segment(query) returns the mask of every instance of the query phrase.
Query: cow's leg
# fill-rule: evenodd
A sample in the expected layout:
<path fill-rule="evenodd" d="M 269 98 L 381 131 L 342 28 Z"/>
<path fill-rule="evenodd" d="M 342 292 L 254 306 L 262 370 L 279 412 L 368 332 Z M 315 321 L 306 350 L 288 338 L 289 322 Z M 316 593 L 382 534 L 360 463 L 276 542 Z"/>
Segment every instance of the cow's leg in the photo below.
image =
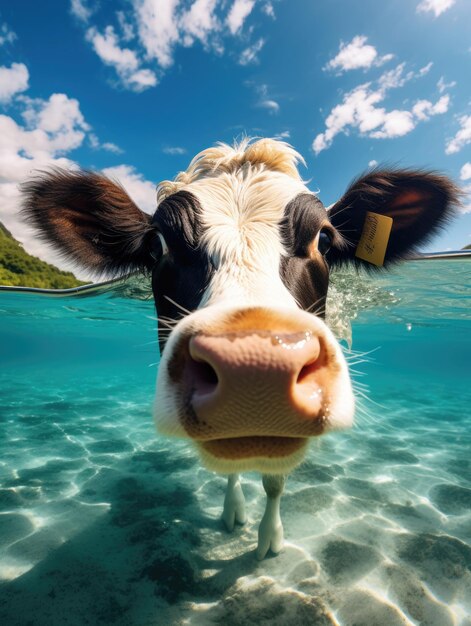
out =
<path fill-rule="evenodd" d="M 266 555 L 269 549 L 276 554 L 280 552 L 283 547 L 283 528 L 280 516 L 280 502 L 286 478 L 282 475 L 263 475 L 262 479 L 264 488 L 267 495 L 267 499 L 265 511 L 259 527 L 258 536 L 257 559 L 262 560 Z"/>
<path fill-rule="evenodd" d="M 238 474 L 229 474 L 224 503 L 222 518 L 228 531 L 233 531 L 235 523 L 244 524 L 246 521 L 245 500 L 241 486 Z"/>

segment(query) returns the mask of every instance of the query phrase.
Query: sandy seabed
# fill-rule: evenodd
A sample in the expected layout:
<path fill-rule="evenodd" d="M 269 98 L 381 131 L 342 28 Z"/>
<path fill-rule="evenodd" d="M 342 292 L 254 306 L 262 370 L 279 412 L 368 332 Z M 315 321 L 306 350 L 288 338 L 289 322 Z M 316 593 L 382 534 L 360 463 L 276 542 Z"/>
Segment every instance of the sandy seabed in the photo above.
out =
<path fill-rule="evenodd" d="M 259 563 L 255 557 L 258 524 L 264 509 L 264 494 L 257 474 L 243 476 L 249 522 L 229 535 L 220 521 L 226 479 L 202 469 L 192 449 L 182 442 L 157 439 L 148 417 L 148 399 L 126 400 L 111 379 L 101 385 L 99 395 L 86 386 L 78 399 L 70 382 L 69 394 L 41 384 L 41 404 L 32 412 L 27 403 L 26 382 L 5 392 L 10 411 L 1 434 L 9 443 L 1 459 L 4 471 L 0 496 L 0 539 L 1 549 L 0 622 L 9 626 L 71 624 L 224 624 L 228 626 L 253 624 L 288 625 L 396 626 L 403 623 L 436 626 L 471 626 L 471 550 L 468 544 L 471 530 L 470 460 L 467 454 L 471 440 L 462 423 L 448 424 L 448 446 L 439 445 L 443 437 L 433 423 L 427 428 L 425 420 L 405 431 L 398 427 L 409 416 L 414 397 L 406 398 L 409 410 L 393 409 L 395 429 L 364 422 L 357 429 L 313 442 L 306 462 L 289 477 L 282 505 L 286 544 L 283 553 Z"/>

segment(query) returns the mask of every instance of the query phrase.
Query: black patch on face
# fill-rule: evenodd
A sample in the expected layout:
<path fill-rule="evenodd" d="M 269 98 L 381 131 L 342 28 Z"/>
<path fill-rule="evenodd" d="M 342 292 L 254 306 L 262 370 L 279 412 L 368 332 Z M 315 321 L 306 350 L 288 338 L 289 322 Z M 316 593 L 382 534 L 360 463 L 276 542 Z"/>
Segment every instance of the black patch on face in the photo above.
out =
<path fill-rule="evenodd" d="M 214 271 L 208 256 L 199 246 L 203 229 L 201 204 L 194 195 L 184 190 L 170 196 L 161 203 L 152 219 L 152 224 L 165 238 L 169 251 L 155 266 L 152 273 L 152 285 L 158 318 L 165 317 L 178 320 L 185 314 L 183 310 L 194 311 L 198 306 Z M 159 343 L 162 351 L 168 335 L 163 323 L 159 330 Z M 170 302 L 168 298 L 179 304 L 183 309 Z"/>
<path fill-rule="evenodd" d="M 301 308 L 309 311 L 323 318 L 325 317 L 325 302 L 328 290 L 329 276 L 329 270 L 325 262 L 316 262 L 309 259 L 305 259 L 297 257 L 282 257 L 280 268 L 280 274 L 283 282 Z"/>
<path fill-rule="evenodd" d="M 286 205 L 284 217 L 280 225 L 280 230 L 283 243 L 288 252 L 288 256 L 283 256 L 280 265 L 280 275 L 284 284 L 302 308 L 306 310 L 310 310 L 321 317 L 325 316 L 325 301 L 327 294 L 329 279 L 329 268 L 325 259 L 321 254 L 313 254 L 312 246 L 315 239 L 321 229 L 327 229 L 332 236 L 334 246 L 338 235 L 330 224 L 325 209 L 321 201 L 311 194 L 300 194 Z"/>

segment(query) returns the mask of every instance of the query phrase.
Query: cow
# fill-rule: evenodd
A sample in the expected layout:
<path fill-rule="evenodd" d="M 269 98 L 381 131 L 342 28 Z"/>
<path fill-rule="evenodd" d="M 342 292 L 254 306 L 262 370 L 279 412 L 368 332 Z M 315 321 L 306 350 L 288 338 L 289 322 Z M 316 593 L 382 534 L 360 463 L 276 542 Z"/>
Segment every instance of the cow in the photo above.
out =
<path fill-rule="evenodd" d="M 351 426 L 354 414 L 354 397 L 347 365 L 340 346 L 324 321 L 330 269 L 345 265 L 384 269 L 406 256 L 449 221 L 460 194 L 452 181 L 439 173 L 413 169 L 379 168 L 368 171 L 353 181 L 343 196 L 327 209 L 301 178 L 297 166 L 305 161 L 289 144 L 274 139 L 244 140 L 231 146 L 221 143 L 199 153 L 175 179 L 158 184 L 156 210 L 152 216 L 140 210 L 118 183 L 93 171 L 54 169 L 36 174 L 23 185 L 23 213 L 29 224 L 68 258 L 98 276 L 144 272 L 151 276 L 156 308 L 161 359 L 157 377 L 154 417 L 160 433 L 191 439 L 205 467 L 228 476 L 222 516 L 228 531 L 247 520 L 239 473 L 250 470 L 261 472 L 267 501 L 259 529 L 256 556 L 262 560 L 270 550 L 276 555 L 284 546 L 279 504 L 286 475 L 303 461 L 310 438 Z M 368 256 L 377 245 L 380 249 L 373 266 Z"/>

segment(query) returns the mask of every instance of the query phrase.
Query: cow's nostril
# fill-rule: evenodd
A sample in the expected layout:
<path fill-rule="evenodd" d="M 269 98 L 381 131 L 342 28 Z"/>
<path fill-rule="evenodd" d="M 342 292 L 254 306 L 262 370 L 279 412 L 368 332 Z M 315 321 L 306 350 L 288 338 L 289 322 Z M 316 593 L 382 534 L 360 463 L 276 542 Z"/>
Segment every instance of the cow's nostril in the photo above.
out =
<path fill-rule="evenodd" d="M 207 361 L 197 360 L 190 356 L 188 365 L 190 372 L 194 388 L 198 393 L 203 394 L 209 393 L 215 389 L 219 382 L 217 374 L 214 368 Z"/>
<path fill-rule="evenodd" d="M 296 382 L 297 385 L 301 385 L 311 382 L 317 373 L 317 372 L 322 365 L 323 358 L 322 360 L 323 349 L 321 343 L 318 338 L 311 337 L 307 348 L 309 352 L 306 356 L 308 356 L 308 360 L 300 370 L 297 377 Z"/>
<path fill-rule="evenodd" d="M 208 343 L 208 338 L 202 335 L 195 335 L 190 340 L 188 348 L 188 356 L 187 365 L 188 383 L 193 393 L 193 399 L 205 397 L 206 399 L 214 394 L 220 383 L 220 377 L 218 373 L 218 351 L 211 350 L 211 346 Z"/>
<path fill-rule="evenodd" d="M 302 384 L 308 381 L 311 376 L 319 369 L 319 359 L 315 359 L 303 366 L 298 375 L 296 382 L 296 384 Z"/>

